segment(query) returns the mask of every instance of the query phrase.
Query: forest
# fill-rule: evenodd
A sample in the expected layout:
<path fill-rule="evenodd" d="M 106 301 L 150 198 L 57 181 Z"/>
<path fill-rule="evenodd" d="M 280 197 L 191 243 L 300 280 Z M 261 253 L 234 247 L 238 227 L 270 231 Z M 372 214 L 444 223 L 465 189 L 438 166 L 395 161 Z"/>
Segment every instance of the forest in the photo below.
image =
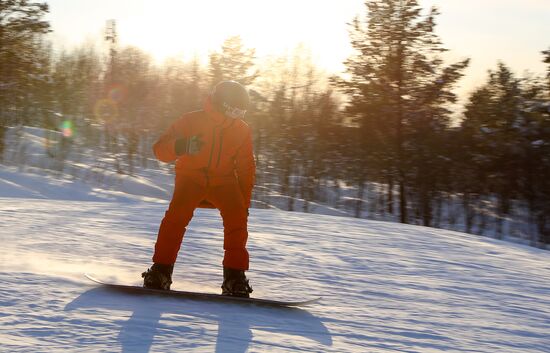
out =
<path fill-rule="evenodd" d="M 353 216 L 452 229 L 500 238 L 510 236 L 512 223 L 522 224 L 518 236 L 536 247 L 550 244 L 550 48 L 541 48 L 540 59 L 548 66 L 545 74 L 519 77 L 502 61 L 489 70 L 483 84 L 470 92 L 465 103 L 460 104 L 455 90 L 471 59 L 448 63 L 442 56 L 447 50 L 437 32 L 438 8 L 423 9 L 416 1 L 366 0 L 366 13 L 349 20 L 349 40 L 355 52 L 344 63 L 347 73 L 337 76 L 316 68 L 306 46 L 298 46 L 286 57 L 261 57 L 238 36 L 229 36 L 221 47 L 211 53 L 207 62 L 174 58 L 158 63 L 141 48 L 120 45 L 115 20 L 107 21 L 103 47 L 84 43 L 76 48 L 56 49 L 48 37 L 51 27 L 44 18 L 49 10 L 47 3 L 24 0 L 0 0 L 0 164 L 8 166 L 25 164 L 24 152 L 10 145 L 18 142 L 7 138 L 9 132 L 30 126 L 50 131 L 47 157 L 56 161 L 54 171 L 64 168 L 63 160 L 74 150 L 102 151 L 111 157 L 103 166 L 121 174 L 133 175 L 144 168 L 171 168 L 155 161 L 150 148 L 158 136 L 181 114 L 201 108 L 212 87 L 221 80 L 235 80 L 248 87 L 252 103 L 245 119 L 253 130 L 257 174 L 254 203 L 259 208 L 272 188 L 285 197 L 285 210 L 309 212 L 311 204 L 318 203 L 349 210 Z"/>

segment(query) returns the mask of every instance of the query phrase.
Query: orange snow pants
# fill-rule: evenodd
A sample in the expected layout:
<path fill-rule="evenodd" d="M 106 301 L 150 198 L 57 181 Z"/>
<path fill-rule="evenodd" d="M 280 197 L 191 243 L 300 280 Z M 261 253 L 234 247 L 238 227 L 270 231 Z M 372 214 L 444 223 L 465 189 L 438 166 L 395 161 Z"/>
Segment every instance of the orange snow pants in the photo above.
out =
<path fill-rule="evenodd" d="M 186 228 L 191 220 L 194 212 L 201 202 L 206 200 L 219 210 L 223 220 L 224 234 L 224 251 L 223 266 L 233 269 L 248 270 L 249 264 L 249 256 L 246 246 L 248 235 L 247 227 L 248 213 L 246 204 L 237 180 L 231 183 L 213 186 L 205 186 L 198 183 L 191 177 L 177 176 L 173 196 L 167 211 L 160 225 L 153 259 L 153 263 L 168 264 L 174 264 L 180 248 Z"/>

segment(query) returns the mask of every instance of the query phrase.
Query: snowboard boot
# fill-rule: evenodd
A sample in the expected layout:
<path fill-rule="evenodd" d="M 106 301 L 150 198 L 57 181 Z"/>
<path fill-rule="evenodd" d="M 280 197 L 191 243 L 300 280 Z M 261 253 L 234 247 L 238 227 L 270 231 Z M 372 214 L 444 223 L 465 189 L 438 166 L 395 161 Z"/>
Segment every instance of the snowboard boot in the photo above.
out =
<path fill-rule="evenodd" d="M 158 264 L 154 263 L 147 271 L 142 273 L 142 277 L 144 278 L 144 282 L 143 287 L 153 289 L 170 290 L 170 286 L 172 282 L 171 278 L 173 270 L 173 265 L 168 265 Z"/>
<path fill-rule="evenodd" d="M 246 276 L 244 270 L 239 270 L 227 268 L 224 267 L 224 278 L 222 286 L 222 295 L 249 298 L 249 294 L 253 291 Z"/>

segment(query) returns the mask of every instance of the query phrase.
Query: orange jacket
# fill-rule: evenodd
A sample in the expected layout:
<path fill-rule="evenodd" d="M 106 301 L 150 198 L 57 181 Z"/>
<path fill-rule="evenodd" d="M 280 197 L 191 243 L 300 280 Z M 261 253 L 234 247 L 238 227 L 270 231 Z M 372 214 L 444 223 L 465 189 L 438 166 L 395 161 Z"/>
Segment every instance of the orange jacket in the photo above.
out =
<path fill-rule="evenodd" d="M 214 186 L 238 181 L 247 206 L 250 206 L 250 201 L 255 178 L 255 163 L 253 151 L 251 132 L 249 127 L 243 120 L 229 118 L 214 109 L 209 97 L 204 104 L 204 109 L 185 114 L 171 125 L 153 146 L 154 153 L 158 160 L 165 162 L 171 162 L 176 161 L 176 175 L 190 177 L 195 182 L 204 186 Z M 175 141 L 179 138 L 189 138 L 193 136 L 199 136 L 203 143 L 199 152 L 194 155 L 185 154 L 178 157 L 175 151 Z"/>

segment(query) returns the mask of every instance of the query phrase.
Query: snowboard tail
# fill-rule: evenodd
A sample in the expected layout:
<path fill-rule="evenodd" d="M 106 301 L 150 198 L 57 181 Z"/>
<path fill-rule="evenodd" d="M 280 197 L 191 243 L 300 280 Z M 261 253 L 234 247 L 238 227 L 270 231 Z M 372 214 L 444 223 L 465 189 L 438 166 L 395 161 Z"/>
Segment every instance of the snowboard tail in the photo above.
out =
<path fill-rule="evenodd" d="M 320 297 L 303 300 L 279 300 L 256 298 L 249 298 L 226 296 L 220 294 L 188 291 L 172 290 L 165 290 L 153 289 L 132 285 L 128 285 L 104 282 L 89 274 L 84 274 L 88 279 L 94 282 L 114 290 L 131 294 L 143 294 L 158 295 L 191 299 L 198 300 L 226 302 L 281 307 L 291 307 L 302 306 L 313 303 L 321 299 Z"/>

